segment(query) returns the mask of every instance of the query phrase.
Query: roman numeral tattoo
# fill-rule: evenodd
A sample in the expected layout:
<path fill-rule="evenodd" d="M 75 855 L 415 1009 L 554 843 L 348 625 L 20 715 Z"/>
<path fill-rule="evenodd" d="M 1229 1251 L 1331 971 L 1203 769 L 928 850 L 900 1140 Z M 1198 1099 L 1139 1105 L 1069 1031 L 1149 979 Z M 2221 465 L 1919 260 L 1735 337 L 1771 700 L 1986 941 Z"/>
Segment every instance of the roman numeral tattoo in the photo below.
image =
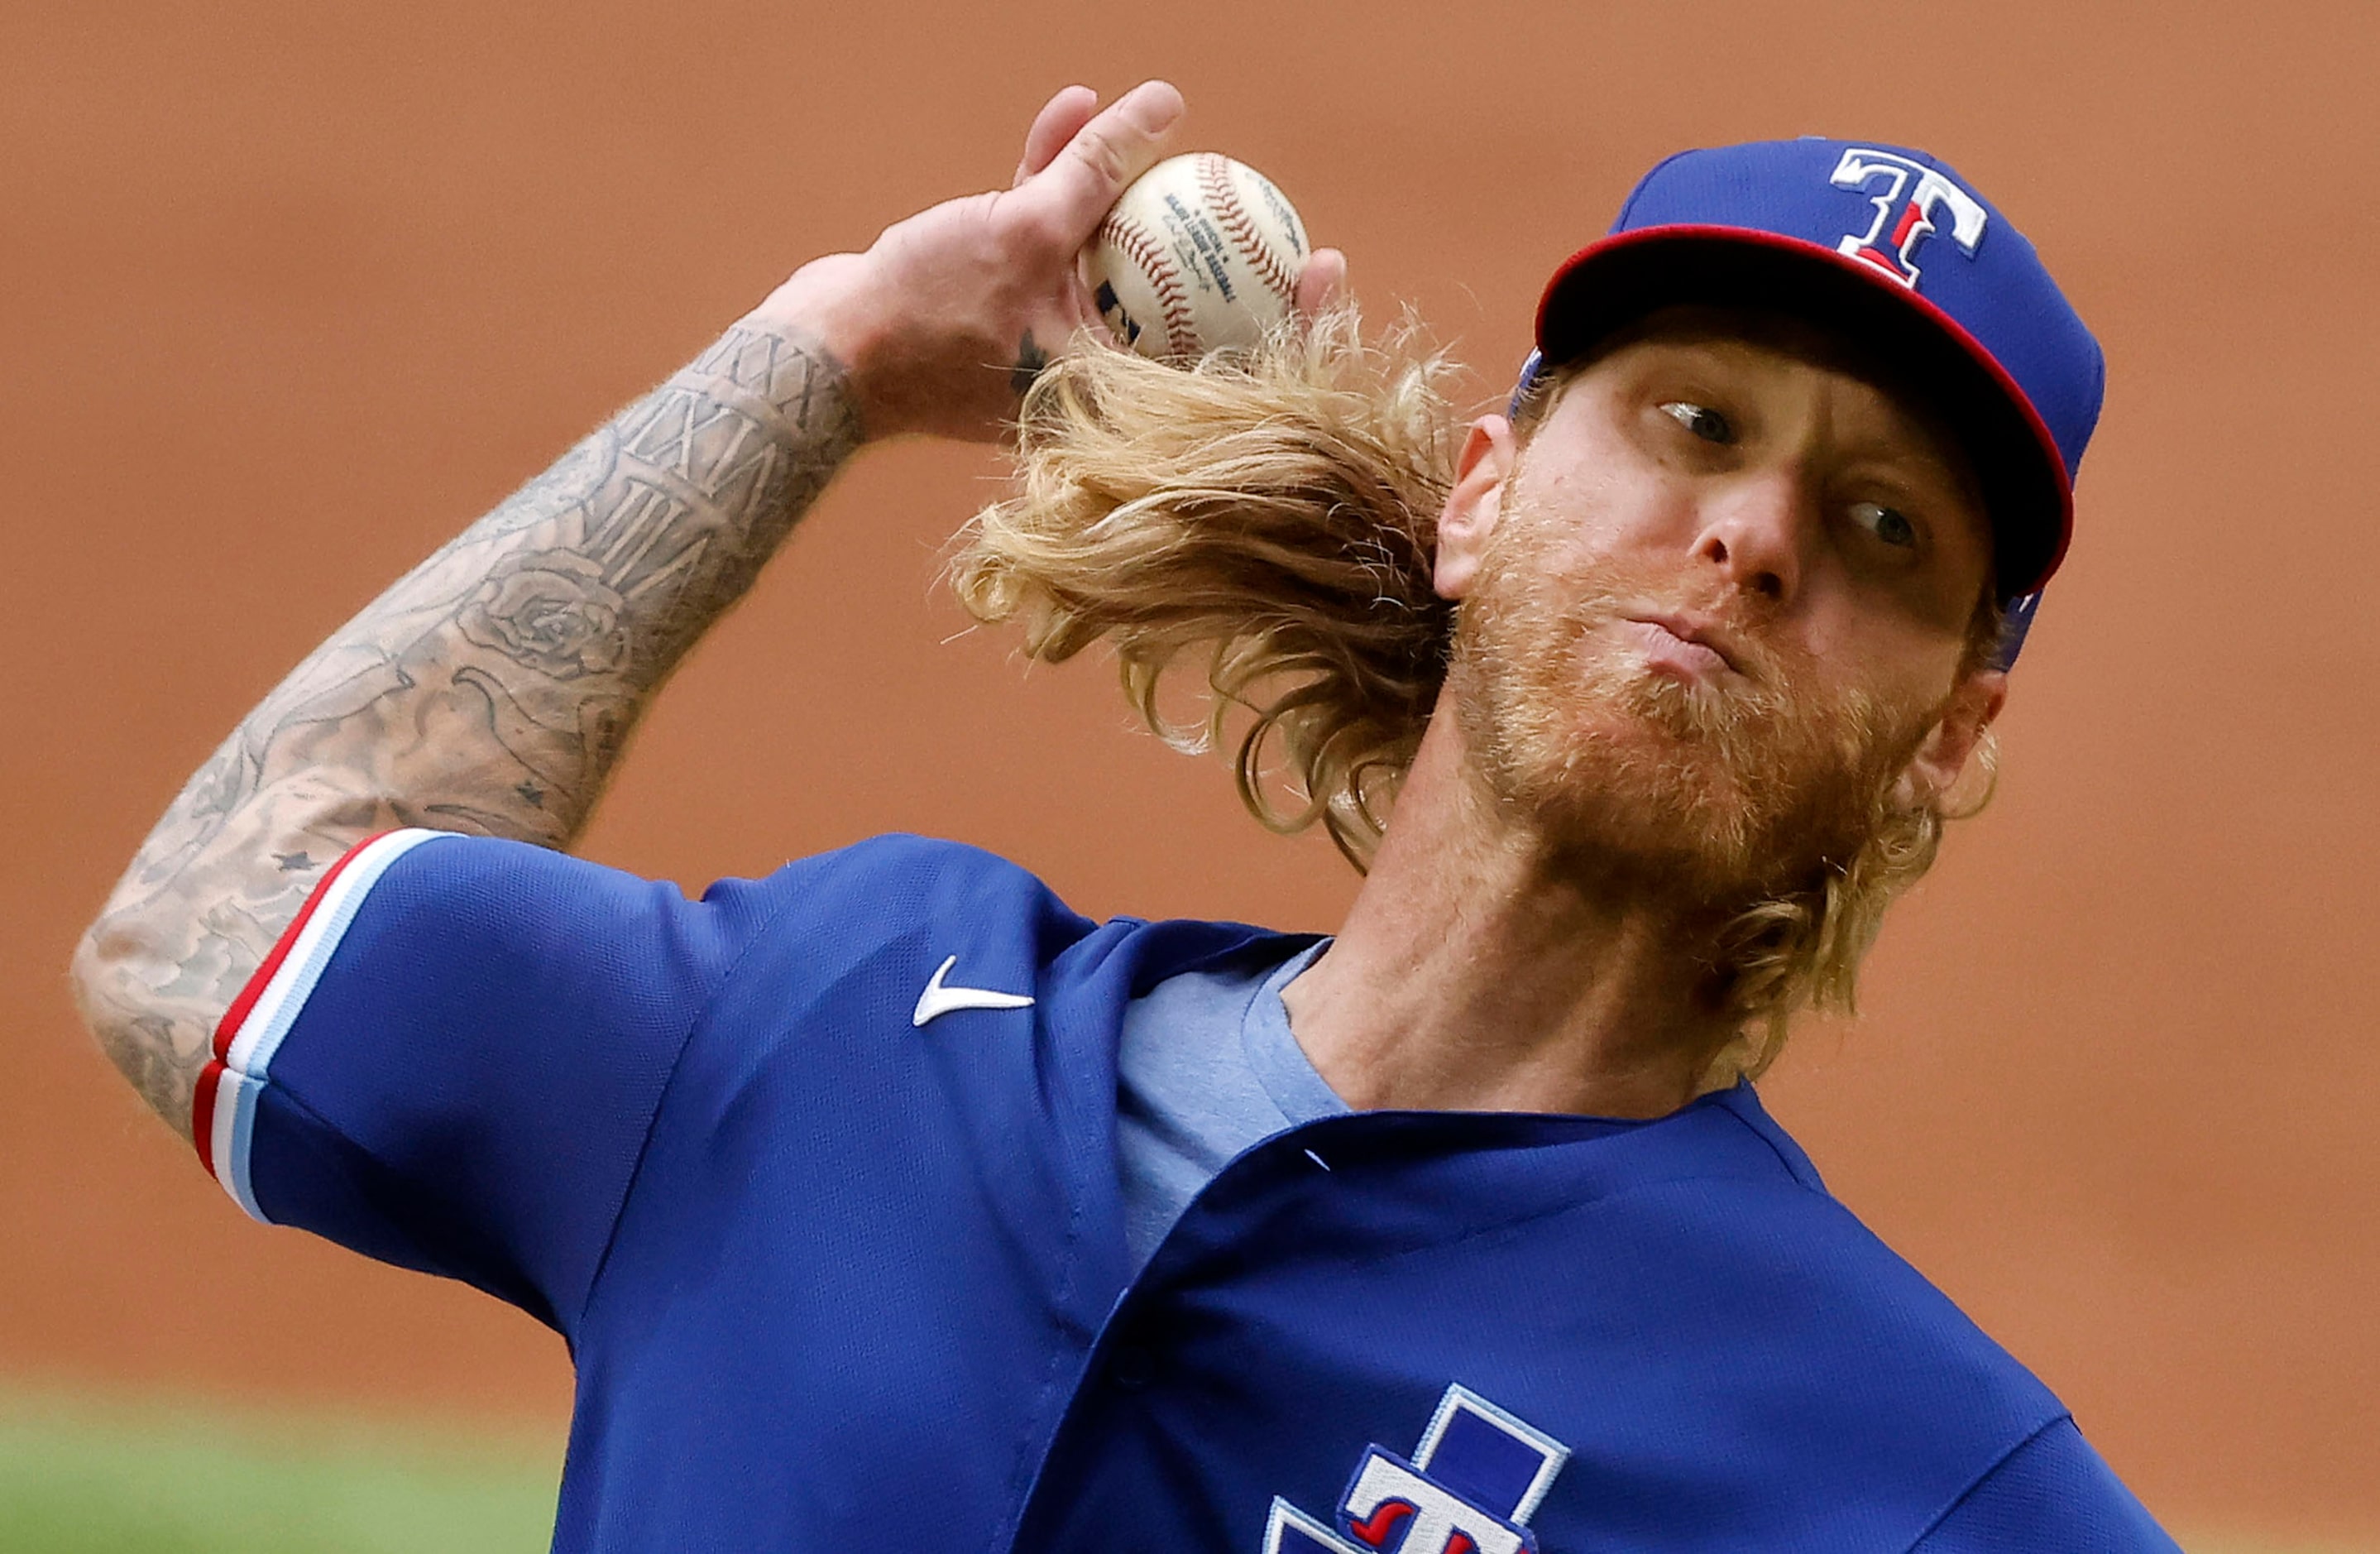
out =
<path fill-rule="evenodd" d="M 564 846 L 579 833 L 648 699 L 702 633 L 740 597 L 861 440 L 847 370 L 814 342 L 786 328 L 744 322 L 409 573 L 302 662 L 239 726 L 184 788 L 145 843 L 77 953 L 75 982 L 92 1032 L 150 1104 L 187 1135 L 191 1091 L 208 1055 L 214 1025 L 328 865 L 361 838 L 393 826 L 422 826 Z"/>

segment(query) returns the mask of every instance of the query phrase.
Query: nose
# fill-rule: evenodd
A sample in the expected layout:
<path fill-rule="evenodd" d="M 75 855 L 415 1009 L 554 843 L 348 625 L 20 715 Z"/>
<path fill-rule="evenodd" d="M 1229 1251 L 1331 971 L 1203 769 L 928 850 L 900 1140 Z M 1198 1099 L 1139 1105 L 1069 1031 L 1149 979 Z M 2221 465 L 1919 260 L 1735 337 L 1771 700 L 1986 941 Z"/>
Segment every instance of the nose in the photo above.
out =
<path fill-rule="evenodd" d="M 1803 568 L 1803 547 L 1816 519 L 1816 501 L 1795 471 L 1777 470 L 1730 484 L 1707 505 L 1692 552 L 1695 559 L 1721 568 L 1729 585 L 1775 606 L 1791 602 L 1801 585 Z"/>

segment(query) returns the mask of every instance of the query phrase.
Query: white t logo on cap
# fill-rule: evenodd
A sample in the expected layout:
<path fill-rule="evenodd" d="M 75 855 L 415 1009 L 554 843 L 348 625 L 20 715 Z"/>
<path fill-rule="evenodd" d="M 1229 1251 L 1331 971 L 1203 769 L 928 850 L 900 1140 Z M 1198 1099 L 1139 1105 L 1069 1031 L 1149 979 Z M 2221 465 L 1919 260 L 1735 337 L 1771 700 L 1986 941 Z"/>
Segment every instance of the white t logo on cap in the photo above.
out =
<path fill-rule="evenodd" d="M 1937 170 L 1893 152 L 1851 147 L 1843 152 L 1829 180 L 1835 188 L 1864 189 L 1880 177 L 1888 180 L 1883 193 L 1871 197 L 1877 214 L 1865 233 L 1843 237 L 1837 247 L 1840 252 L 1871 264 L 1907 288 L 1916 290 L 1921 273 L 1912 257 L 1925 238 L 1937 230 L 1935 214 L 1946 206 L 1951 213 L 1950 235 L 1961 251 L 1972 258 L 1983 237 L 1989 215 L 1980 200 Z"/>

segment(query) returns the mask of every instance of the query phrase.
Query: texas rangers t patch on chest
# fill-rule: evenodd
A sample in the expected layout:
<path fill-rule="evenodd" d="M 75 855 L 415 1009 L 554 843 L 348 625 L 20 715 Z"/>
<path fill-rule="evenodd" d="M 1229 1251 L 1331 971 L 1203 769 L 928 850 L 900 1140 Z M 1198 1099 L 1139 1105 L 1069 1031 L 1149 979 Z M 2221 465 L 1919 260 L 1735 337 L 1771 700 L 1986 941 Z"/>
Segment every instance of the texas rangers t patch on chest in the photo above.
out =
<path fill-rule="evenodd" d="M 1570 1453 L 1566 1446 L 1459 1384 L 1448 1388 L 1411 1461 L 1374 1444 L 1366 1449 L 1336 1509 L 1334 1528 L 1276 1497 L 1271 1505 L 1261 1554 L 1536 1554 L 1536 1541 L 1525 1525 Z"/>

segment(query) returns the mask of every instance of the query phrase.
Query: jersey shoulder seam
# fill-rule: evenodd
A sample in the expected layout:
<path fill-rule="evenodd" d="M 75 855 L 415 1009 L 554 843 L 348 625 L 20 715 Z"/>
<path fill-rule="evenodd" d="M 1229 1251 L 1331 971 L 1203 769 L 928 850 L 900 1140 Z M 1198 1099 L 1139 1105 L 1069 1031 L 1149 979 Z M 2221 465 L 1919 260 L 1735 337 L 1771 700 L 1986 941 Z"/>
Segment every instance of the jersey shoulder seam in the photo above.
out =
<path fill-rule="evenodd" d="M 1803 1172 L 1778 1142 L 1730 1106 L 1721 1108 L 1738 1126 L 1754 1136 L 1776 1159 L 1792 1184 L 1810 1195 L 1840 1207 L 1840 1202 L 1821 1183 L 1805 1180 Z"/>
<path fill-rule="evenodd" d="M 1924 1545 L 1961 1506 L 1967 1502 L 1989 1479 L 2028 1446 L 2058 1426 L 2070 1420 L 2070 1411 L 2061 1410 L 2013 1442 L 1995 1457 L 1966 1485 L 1944 1504 L 1907 1545 L 1904 1554 L 1917 1554 Z"/>
<path fill-rule="evenodd" d="M 578 1300 L 568 1332 L 573 1338 L 582 1329 L 614 1249 L 628 1204 L 633 1200 L 661 1119 L 668 1106 L 686 1056 L 696 1036 L 710 1015 L 721 995 L 734 981 L 768 930 L 794 904 L 789 900 L 778 902 L 756 920 L 740 949 L 688 1018 L 637 1149 L 637 1157 L 625 1181 L 601 1247 L 588 1278 L 586 1289 Z"/>

